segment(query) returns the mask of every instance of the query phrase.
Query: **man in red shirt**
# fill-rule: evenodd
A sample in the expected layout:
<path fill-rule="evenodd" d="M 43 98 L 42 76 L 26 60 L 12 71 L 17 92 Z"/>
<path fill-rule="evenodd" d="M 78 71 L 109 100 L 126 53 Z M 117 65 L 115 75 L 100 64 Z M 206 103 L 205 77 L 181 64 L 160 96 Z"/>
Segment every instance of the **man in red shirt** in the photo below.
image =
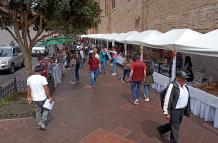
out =
<path fill-rule="evenodd" d="M 99 62 L 99 58 L 98 60 L 94 55 L 95 54 L 90 54 L 90 58 L 89 59 L 88 64 L 90 67 L 90 73 L 91 81 L 91 85 L 94 89 L 96 86 L 96 80 L 99 68 L 100 60 Z"/>
<path fill-rule="evenodd" d="M 129 79 L 131 83 L 131 95 L 133 102 L 134 100 L 134 105 L 138 105 L 139 100 L 141 92 L 141 88 L 142 82 L 145 78 L 146 76 L 146 67 L 145 63 L 140 60 L 140 55 L 137 54 L 135 57 L 135 61 L 131 64 L 131 68 L 130 77 Z"/>

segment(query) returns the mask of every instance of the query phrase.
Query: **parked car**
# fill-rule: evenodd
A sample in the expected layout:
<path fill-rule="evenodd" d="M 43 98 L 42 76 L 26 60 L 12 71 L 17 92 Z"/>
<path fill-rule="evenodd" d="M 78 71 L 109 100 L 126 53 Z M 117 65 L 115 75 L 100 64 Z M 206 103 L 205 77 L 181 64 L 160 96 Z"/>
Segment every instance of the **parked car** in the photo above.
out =
<path fill-rule="evenodd" d="M 41 45 L 41 42 L 38 42 L 32 49 L 32 56 L 38 56 L 40 54 L 44 56 L 48 55 L 49 54 L 49 50 L 48 47 L 44 46 Z"/>
<path fill-rule="evenodd" d="M 13 73 L 15 72 L 15 68 L 19 67 L 23 67 L 25 66 L 24 61 L 24 59 L 23 54 L 19 48 L 19 47 L 6 46 L 2 46 L 1 48 L 0 46 L 0 71 L 10 71 L 8 72 Z"/>

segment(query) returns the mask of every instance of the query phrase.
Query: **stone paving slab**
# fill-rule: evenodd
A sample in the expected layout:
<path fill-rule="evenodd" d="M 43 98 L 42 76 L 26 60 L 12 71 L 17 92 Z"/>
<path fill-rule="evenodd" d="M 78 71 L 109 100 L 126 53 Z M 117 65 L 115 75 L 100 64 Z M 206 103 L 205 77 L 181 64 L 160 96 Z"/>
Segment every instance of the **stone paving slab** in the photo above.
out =
<path fill-rule="evenodd" d="M 74 85 L 70 84 L 71 77 L 70 72 L 65 76 L 62 84 L 58 86 L 55 92 L 55 102 L 54 109 L 49 116 L 49 125 L 47 131 L 41 131 L 37 129 L 34 119 L 6 120 L 0 121 L 0 143 L 146 143 L 162 143 L 155 128 L 161 124 L 167 123 L 160 109 L 158 94 L 153 90 L 151 94 L 151 102 L 146 103 L 141 99 L 139 106 L 133 106 L 130 99 L 130 93 L 129 84 L 120 82 L 118 77 L 121 77 L 121 71 L 119 71 L 117 76 L 112 76 L 109 72 L 99 77 L 97 81 L 97 87 L 93 90 L 89 85 L 89 80 L 88 68 L 81 69 L 81 81 Z M 213 143 L 217 143 L 218 139 L 218 130 L 212 127 L 211 123 L 204 122 L 197 117 L 193 116 L 190 119 L 184 118 L 181 129 L 180 140 L 181 143 L 203 143 L 208 142 Z M 169 143 L 168 137 L 170 136 L 165 134 L 165 143 Z"/>

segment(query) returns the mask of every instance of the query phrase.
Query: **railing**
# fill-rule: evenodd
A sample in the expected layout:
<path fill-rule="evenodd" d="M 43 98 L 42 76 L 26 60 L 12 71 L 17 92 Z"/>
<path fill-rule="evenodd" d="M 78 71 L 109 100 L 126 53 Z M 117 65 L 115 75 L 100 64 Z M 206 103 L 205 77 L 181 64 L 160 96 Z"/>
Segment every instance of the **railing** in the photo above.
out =
<path fill-rule="evenodd" d="M 0 100 L 6 97 L 11 95 L 12 93 L 17 92 L 25 92 L 27 89 L 27 79 L 21 78 L 23 77 L 19 78 L 18 77 L 13 79 L 12 79 L 2 85 L 0 85 Z M 64 70 L 63 64 L 57 64 L 57 65 L 53 67 L 49 67 L 51 68 L 49 72 L 49 76 L 47 77 L 48 83 L 49 88 L 52 93 L 53 93 L 57 85 L 57 84 L 61 83 L 63 75 L 64 75 Z"/>
<path fill-rule="evenodd" d="M 11 95 L 12 93 L 17 92 L 25 92 L 27 89 L 27 80 L 25 79 L 13 78 L 15 79 L 12 79 L 2 85 L 0 85 L 0 100 L 6 97 Z M 48 79 L 49 87 L 50 91 L 53 92 L 55 88 L 54 85 L 54 81 L 52 77 L 50 78 L 52 79 Z"/>
<path fill-rule="evenodd" d="M 0 86 L 0 100 L 10 95 L 15 92 L 21 92 L 26 91 L 27 86 L 26 84 L 26 80 L 21 80 L 17 78 L 13 78 L 15 79 L 12 79 Z"/>

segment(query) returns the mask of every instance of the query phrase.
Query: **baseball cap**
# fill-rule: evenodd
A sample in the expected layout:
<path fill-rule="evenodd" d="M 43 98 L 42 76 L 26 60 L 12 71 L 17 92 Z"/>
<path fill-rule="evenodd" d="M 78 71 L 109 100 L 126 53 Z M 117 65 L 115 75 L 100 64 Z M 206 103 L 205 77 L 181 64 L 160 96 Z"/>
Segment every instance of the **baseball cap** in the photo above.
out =
<path fill-rule="evenodd" d="M 190 77 L 188 76 L 187 76 L 186 72 L 185 72 L 181 70 L 180 70 L 176 72 L 176 76 L 182 78 L 186 79 Z"/>
<path fill-rule="evenodd" d="M 34 70 L 35 72 L 39 72 L 43 71 L 43 67 L 40 65 L 36 65 L 38 66 L 35 66 Z"/>

